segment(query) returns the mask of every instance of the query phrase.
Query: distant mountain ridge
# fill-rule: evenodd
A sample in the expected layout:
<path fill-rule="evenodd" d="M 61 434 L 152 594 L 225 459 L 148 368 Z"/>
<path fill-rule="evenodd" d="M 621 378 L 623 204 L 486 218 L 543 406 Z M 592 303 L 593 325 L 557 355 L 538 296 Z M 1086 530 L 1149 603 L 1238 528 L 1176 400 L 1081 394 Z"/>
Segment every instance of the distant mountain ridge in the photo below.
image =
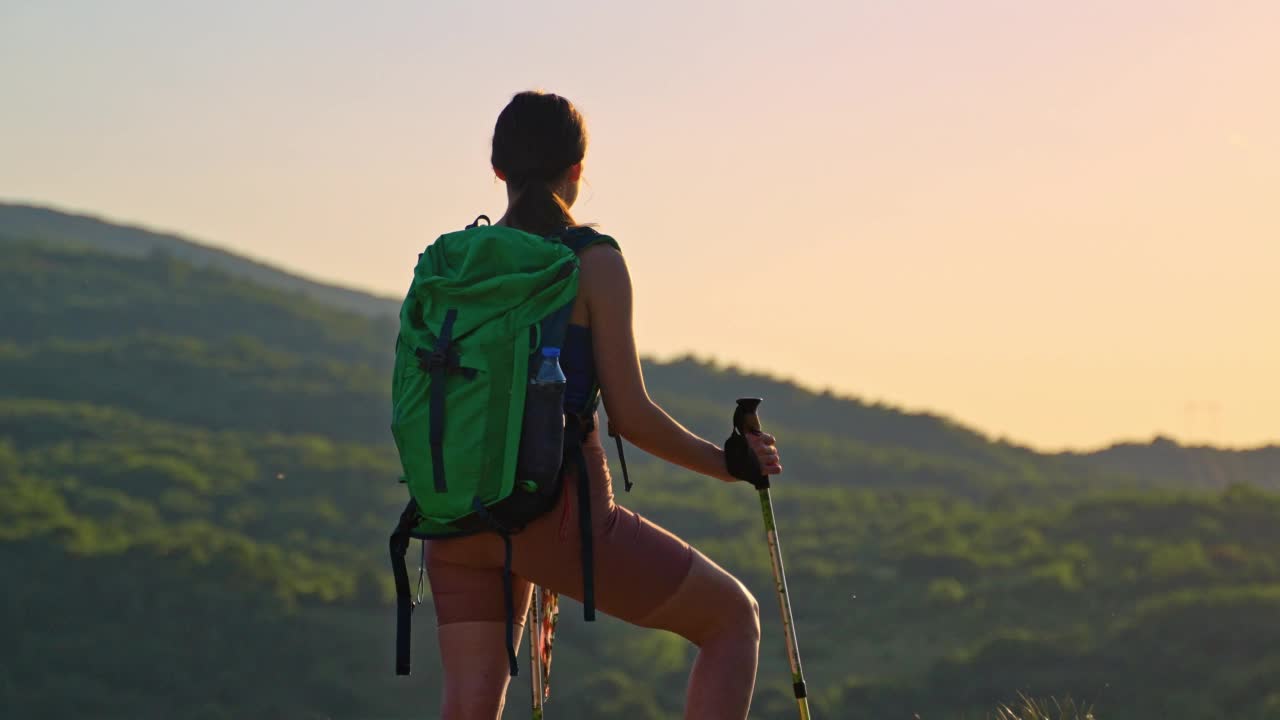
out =
<path fill-rule="evenodd" d="M 73 213 L 36 205 L 0 202 L 0 242 L 17 240 L 81 246 L 102 252 L 138 257 L 159 251 L 197 267 L 214 268 L 275 289 L 301 293 L 314 300 L 370 317 L 396 315 L 400 301 L 328 283 L 303 278 L 294 273 L 211 246 L 177 234 L 152 230 L 140 226 L 120 224 L 87 214 Z"/>
<path fill-rule="evenodd" d="M 141 258 L 158 253 L 197 267 L 214 269 L 258 285 L 301 295 L 313 301 L 379 321 L 380 326 L 393 321 L 400 301 L 307 279 L 285 270 L 177 235 L 112 222 L 92 216 L 28 204 L 0 202 L 0 242 L 33 242 L 74 247 L 126 257 Z M 869 446 L 900 445 L 898 435 L 911 435 L 913 450 L 943 449 L 981 463 L 992 462 L 990 448 L 1002 445 L 951 419 L 903 412 L 899 409 L 868 404 L 856 398 L 808 392 L 789 380 L 750 374 L 698 372 L 705 363 L 691 359 L 667 363 L 646 362 L 652 385 L 660 399 L 678 408 L 685 397 L 707 391 L 708 384 L 723 385 L 722 392 L 732 394 L 730 385 L 750 377 L 752 384 L 770 387 L 778 400 L 789 402 L 788 417 L 840 418 L 846 430 L 856 428 L 856 435 Z M 1220 488 L 1237 482 L 1280 490 L 1280 444 L 1240 451 L 1181 445 L 1165 438 L 1154 438 L 1149 444 L 1121 443 L 1096 452 L 1040 454 L 1015 446 L 1005 446 L 1019 456 L 1057 460 L 1094 471 L 1138 478 L 1145 484 Z M 821 423 L 793 422 L 792 430 L 822 431 Z"/>
<path fill-rule="evenodd" d="M 1187 446 L 1166 437 L 1158 437 L 1147 443 L 1119 443 L 1102 450 L 1087 454 L 1065 453 L 1058 457 L 1078 459 L 1095 468 L 1107 471 L 1153 477 L 1178 485 L 1222 489 L 1232 484 L 1243 483 L 1271 489 L 1280 489 L 1280 444 L 1248 449 L 1223 449 L 1210 446 Z"/>

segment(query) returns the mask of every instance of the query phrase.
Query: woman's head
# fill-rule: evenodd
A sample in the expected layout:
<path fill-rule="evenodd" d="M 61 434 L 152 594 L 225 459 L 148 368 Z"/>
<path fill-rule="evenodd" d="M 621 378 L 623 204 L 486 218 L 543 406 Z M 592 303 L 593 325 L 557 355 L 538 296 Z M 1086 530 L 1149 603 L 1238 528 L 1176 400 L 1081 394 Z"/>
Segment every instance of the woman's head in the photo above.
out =
<path fill-rule="evenodd" d="M 499 115 L 493 136 L 491 162 L 494 172 L 508 184 L 510 202 L 506 217 L 507 225 L 545 236 L 575 223 L 568 209 L 576 199 L 582 163 L 587 147 L 587 134 L 582 116 L 567 99 L 554 94 L 533 91 L 516 94 Z"/>

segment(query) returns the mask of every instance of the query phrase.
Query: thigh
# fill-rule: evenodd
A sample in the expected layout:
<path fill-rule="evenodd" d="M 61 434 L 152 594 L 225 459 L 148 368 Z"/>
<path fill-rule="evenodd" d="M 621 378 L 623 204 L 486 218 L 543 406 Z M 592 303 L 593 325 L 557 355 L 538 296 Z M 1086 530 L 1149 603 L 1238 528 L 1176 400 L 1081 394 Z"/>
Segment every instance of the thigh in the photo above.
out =
<path fill-rule="evenodd" d="M 466 622 L 505 622 L 506 612 L 504 591 L 503 544 L 500 537 L 488 533 L 462 538 L 427 542 L 426 567 L 438 626 Z M 529 605 L 532 587 L 528 581 L 513 572 L 512 583 L 516 624 L 523 624 Z M 505 638 L 500 646 L 505 649 Z"/>
<path fill-rule="evenodd" d="M 640 626 L 662 629 L 678 634 L 699 646 L 713 636 L 727 623 L 743 623 L 745 630 L 758 632 L 758 609 L 754 597 L 738 579 L 705 556 L 695 551 L 691 567 L 685 578 L 663 603 L 635 622 Z"/>
<path fill-rule="evenodd" d="M 596 604 L 600 611 L 634 624 L 666 601 L 683 582 L 693 561 L 693 552 L 687 543 L 654 523 L 627 509 L 610 503 L 593 504 L 594 585 Z M 583 598 L 581 543 L 577 519 L 576 478 L 569 476 L 562 501 L 549 517 L 543 518 L 515 537 L 513 565 L 517 574 L 531 582 L 551 589 L 581 602 Z"/>

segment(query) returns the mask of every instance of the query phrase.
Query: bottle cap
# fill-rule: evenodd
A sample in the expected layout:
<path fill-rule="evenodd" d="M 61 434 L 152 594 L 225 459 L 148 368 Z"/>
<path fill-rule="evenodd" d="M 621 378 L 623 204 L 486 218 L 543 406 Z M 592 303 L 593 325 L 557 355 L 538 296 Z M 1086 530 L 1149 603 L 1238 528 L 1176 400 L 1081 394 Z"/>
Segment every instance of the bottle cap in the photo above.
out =
<path fill-rule="evenodd" d="M 543 347 L 541 352 L 543 357 L 546 358 L 554 357 L 558 358 L 560 355 L 560 348 L 556 347 Z"/>

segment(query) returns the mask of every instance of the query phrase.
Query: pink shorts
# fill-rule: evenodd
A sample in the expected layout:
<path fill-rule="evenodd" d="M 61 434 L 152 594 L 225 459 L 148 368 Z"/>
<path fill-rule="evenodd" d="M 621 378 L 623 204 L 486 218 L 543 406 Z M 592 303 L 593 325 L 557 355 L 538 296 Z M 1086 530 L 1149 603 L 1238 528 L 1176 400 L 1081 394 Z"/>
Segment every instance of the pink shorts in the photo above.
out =
<path fill-rule="evenodd" d="M 694 552 L 683 540 L 631 511 L 614 504 L 611 478 L 598 429 L 589 435 L 583 445 L 591 493 L 596 606 L 604 613 L 634 623 L 642 620 L 674 593 L 689 572 Z M 492 532 L 463 537 L 427 541 L 426 564 L 438 625 L 469 621 L 505 621 L 503 586 L 504 545 L 501 538 Z M 567 472 L 558 505 L 512 537 L 512 571 L 514 576 L 515 620 L 520 624 L 527 613 L 532 583 L 581 601 L 583 588 L 577 508 L 577 472 Z"/>

